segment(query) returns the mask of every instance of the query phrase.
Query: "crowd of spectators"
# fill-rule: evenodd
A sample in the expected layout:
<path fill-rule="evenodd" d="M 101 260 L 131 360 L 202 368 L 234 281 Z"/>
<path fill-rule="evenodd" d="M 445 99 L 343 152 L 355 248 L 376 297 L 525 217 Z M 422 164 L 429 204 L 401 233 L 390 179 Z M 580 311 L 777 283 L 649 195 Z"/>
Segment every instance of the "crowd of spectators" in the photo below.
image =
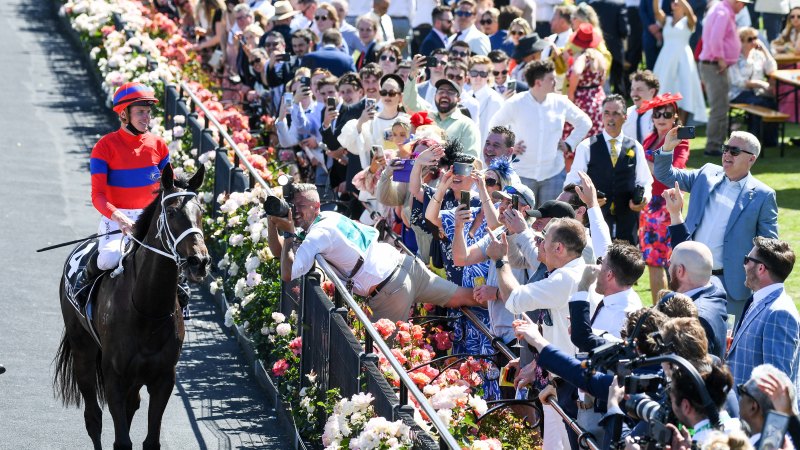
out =
<path fill-rule="evenodd" d="M 738 449 L 758 444 L 768 410 L 795 413 L 800 382 L 800 315 L 783 285 L 793 269 L 796 254 L 778 235 L 776 193 L 750 173 L 764 146 L 777 145 L 777 129 L 752 118 L 743 129 L 727 133 L 730 102 L 795 111 L 790 96 L 779 105 L 771 75 L 779 68 L 775 56 L 800 53 L 800 6 L 765 0 L 590 1 L 574 4 L 537 0 L 432 2 L 423 0 L 319 1 L 156 0 L 159 9 L 180 19 L 202 61 L 218 75 L 226 104 L 243 107 L 258 125 L 261 116 L 274 117 L 274 132 L 266 135 L 294 184 L 290 217 L 270 217 L 270 248 L 281 257 L 283 278 L 288 281 L 309 271 L 316 255 L 322 255 L 356 294 L 366 298 L 375 319 L 407 320 L 415 302 L 433 304 L 450 318 L 455 353 L 491 354 L 493 337 L 507 344 L 523 343 L 511 394 L 492 382 L 484 383 L 485 398 L 513 397 L 527 384 L 542 392 L 544 449 L 576 448 L 576 437 L 546 401 L 549 394 L 607 449 L 620 426 L 633 449 L 633 437 L 647 435 L 646 425 L 623 414 L 623 379 L 584 369 L 576 354 L 627 338 L 640 323 L 636 353 L 652 357 L 667 348 L 687 360 L 702 379 L 721 420 L 714 425 L 686 368 L 668 364 L 642 367 L 640 372 L 661 374 L 670 386 L 661 399 L 674 414 L 672 449 L 713 442 Z M 720 160 L 690 170 L 689 139 L 681 133 L 685 126 L 707 124 L 705 154 Z M 376 226 L 392 230 L 413 254 L 406 254 L 381 241 Z M 652 299 L 643 301 L 634 289 L 647 269 Z M 494 336 L 484 335 L 461 313 L 469 307 Z M 692 195 L 687 211 L 683 210 L 684 192 Z"/>

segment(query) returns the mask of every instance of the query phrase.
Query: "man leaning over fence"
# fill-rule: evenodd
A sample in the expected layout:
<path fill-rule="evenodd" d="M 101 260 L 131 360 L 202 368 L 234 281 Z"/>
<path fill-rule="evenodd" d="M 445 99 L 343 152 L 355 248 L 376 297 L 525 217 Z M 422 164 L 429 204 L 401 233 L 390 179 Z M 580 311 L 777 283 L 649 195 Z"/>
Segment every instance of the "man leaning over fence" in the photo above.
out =
<path fill-rule="evenodd" d="M 281 254 L 281 275 L 284 282 L 288 282 L 308 272 L 313 265 L 316 255 L 321 255 L 333 268 L 337 275 L 353 292 L 366 298 L 373 313 L 373 321 L 384 317 L 393 321 L 407 320 L 413 303 L 429 303 L 452 308 L 477 305 L 470 288 L 459 287 L 428 270 L 421 261 L 409 255 L 403 255 L 391 245 L 378 240 L 378 230 L 361 224 L 335 212 L 321 212 L 319 195 L 314 185 L 298 184 L 293 187 L 292 207 L 287 218 L 270 216 L 269 237 L 270 247 L 274 254 Z"/>

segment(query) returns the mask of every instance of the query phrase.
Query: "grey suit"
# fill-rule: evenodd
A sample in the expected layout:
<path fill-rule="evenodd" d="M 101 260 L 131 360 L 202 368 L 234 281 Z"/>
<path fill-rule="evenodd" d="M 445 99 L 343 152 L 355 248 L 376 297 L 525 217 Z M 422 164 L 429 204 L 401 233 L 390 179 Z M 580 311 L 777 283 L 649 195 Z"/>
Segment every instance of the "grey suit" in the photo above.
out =
<path fill-rule="evenodd" d="M 749 174 L 745 179 L 745 184 L 733 208 L 725 230 L 723 256 L 724 273 L 722 279 L 725 289 L 728 294 L 728 311 L 739 316 L 744 302 L 752 292 L 744 285 L 745 277 L 743 259 L 753 247 L 752 241 L 755 236 L 778 238 L 777 216 L 778 212 L 775 191 Z M 688 235 L 692 237 L 702 220 L 711 194 L 724 177 L 723 167 L 715 164 L 707 164 L 696 170 L 678 169 L 672 167 L 672 154 L 659 151 L 654 158 L 654 173 L 657 180 L 669 187 L 677 180 L 682 190 L 690 192 L 691 198 L 685 222 Z"/>

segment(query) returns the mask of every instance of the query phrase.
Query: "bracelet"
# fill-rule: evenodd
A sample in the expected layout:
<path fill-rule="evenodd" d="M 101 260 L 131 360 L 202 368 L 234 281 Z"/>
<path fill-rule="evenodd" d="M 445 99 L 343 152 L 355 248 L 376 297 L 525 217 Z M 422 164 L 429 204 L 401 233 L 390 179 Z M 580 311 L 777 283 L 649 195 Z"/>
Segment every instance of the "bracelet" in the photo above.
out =
<path fill-rule="evenodd" d="M 442 201 L 435 198 L 437 197 L 433 196 L 432 195 L 431 199 L 436 202 L 440 204 L 442 203 Z"/>

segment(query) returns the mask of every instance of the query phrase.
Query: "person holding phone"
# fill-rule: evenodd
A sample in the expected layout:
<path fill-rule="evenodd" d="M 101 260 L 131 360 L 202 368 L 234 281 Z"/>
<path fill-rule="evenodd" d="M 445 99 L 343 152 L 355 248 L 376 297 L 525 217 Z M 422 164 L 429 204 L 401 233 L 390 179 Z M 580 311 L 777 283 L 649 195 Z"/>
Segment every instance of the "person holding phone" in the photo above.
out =
<path fill-rule="evenodd" d="M 379 87 L 380 103 L 368 102 L 360 117 L 345 124 L 338 139 L 342 147 L 346 148 L 352 154 L 359 159 L 362 167 L 369 171 L 369 176 L 379 176 L 381 171 L 385 166 L 387 158 L 393 158 L 397 150 L 397 146 L 393 142 L 385 140 L 385 129 L 390 129 L 397 120 L 410 121 L 410 116 L 403 111 L 402 103 L 403 81 L 398 75 L 388 74 L 381 77 Z M 362 190 L 359 195 L 360 200 L 372 203 L 375 211 L 382 208 L 373 195 L 366 191 Z M 386 153 L 375 158 L 372 157 L 372 149 L 374 145 L 382 146 Z M 362 217 L 367 223 L 371 223 L 371 219 L 367 217 Z"/>
<path fill-rule="evenodd" d="M 662 192 L 668 187 L 655 179 L 652 184 L 652 198 L 642 210 L 639 217 L 639 244 L 649 271 L 650 287 L 653 304 L 657 302 L 658 291 L 667 288 L 667 278 L 666 269 L 669 265 L 672 248 L 670 241 L 669 225 L 671 221 Z M 676 102 L 681 98 L 680 94 L 665 93 L 643 103 L 637 111 L 641 115 L 651 112 L 653 131 L 644 138 L 642 144 L 651 174 L 655 152 L 662 147 L 668 132 L 672 129 L 681 125 L 681 121 L 678 115 L 679 110 Z M 682 138 L 673 152 L 672 166 L 681 169 L 686 167 L 689 156 L 689 141 Z"/>
<path fill-rule="evenodd" d="M 750 431 L 750 441 L 755 448 L 759 448 L 767 416 L 770 411 L 775 410 L 787 415 L 797 415 L 797 394 L 790 378 L 783 372 L 770 364 L 763 364 L 753 368 L 750 378 L 744 383 L 736 387 L 739 400 L 740 417 Z M 778 385 L 785 388 L 780 390 L 782 395 L 775 403 L 769 394 L 777 390 Z M 779 442 L 783 442 L 783 433 L 781 433 Z"/>

